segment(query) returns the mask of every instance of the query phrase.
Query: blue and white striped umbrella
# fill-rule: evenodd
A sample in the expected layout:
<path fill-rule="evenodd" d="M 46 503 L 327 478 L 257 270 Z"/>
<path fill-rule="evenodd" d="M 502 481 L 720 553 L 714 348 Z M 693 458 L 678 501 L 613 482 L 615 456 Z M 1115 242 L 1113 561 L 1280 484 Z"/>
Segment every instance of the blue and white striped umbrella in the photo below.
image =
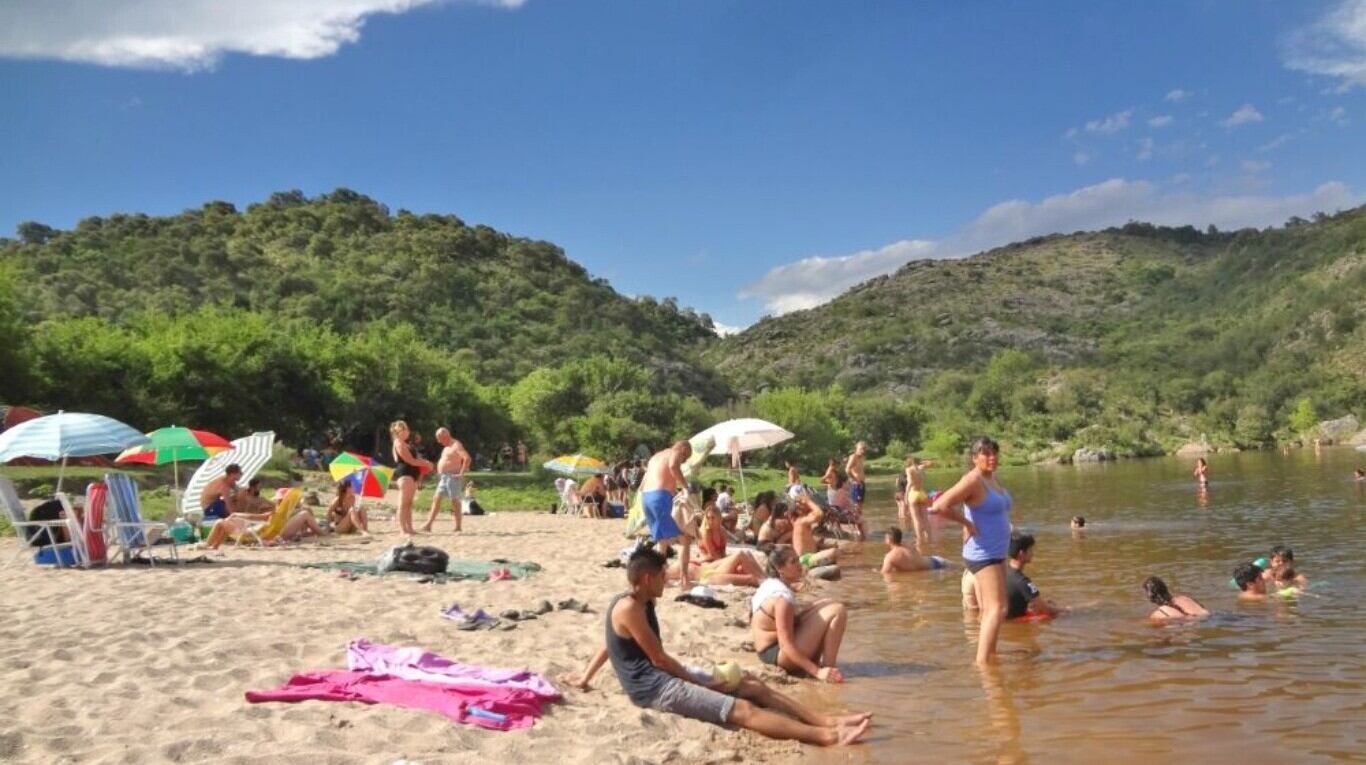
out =
<path fill-rule="evenodd" d="M 59 412 L 24 422 L 0 434 L 0 462 L 26 457 L 49 460 L 117 453 L 127 448 L 147 443 L 149 439 L 141 432 L 119 421 L 97 414 Z"/>

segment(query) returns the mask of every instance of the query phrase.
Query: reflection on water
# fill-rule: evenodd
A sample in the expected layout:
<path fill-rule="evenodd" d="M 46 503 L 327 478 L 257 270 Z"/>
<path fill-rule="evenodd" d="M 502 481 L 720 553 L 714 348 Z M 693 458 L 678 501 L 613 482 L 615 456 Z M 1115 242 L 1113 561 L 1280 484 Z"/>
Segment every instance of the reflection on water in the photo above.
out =
<path fill-rule="evenodd" d="M 1048 598 L 1080 608 L 1053 622 L 1009 623 L 1002 629 L 999 666 L 980 672 L 972 664 L 977 625 L 961 613 L 958 571 L 901 575 L 889 583 L 875 572 L 882 547 L 871 544 L 850 560 L 844 580 L 831 584 L 831 594 L 849 603 L 852 617 L 840 658 L 851 682 L 836 688 L 803 686 L 801 693 L 816 704 L 876 712 L 875 736 L 858 752 L 811 752 L 815 762 L 1134 762 L 1175 755 L 1208 762 L 1281 759 L 1288 762 L 1366 760 L 1366 653 L 1361 636 L 1366 628 L 1366 573 L 1361 550 L 1366 488 L 1349 480 L 1360 455 L 1328 447 L 1316 455 L 1310 450 L 1212 457 L 1210 488 L 1197 492 L 1187 460 L 1159 459 L 1086 466 L 1007 469 L 1001 479 L 1016 499 L 1015 522 L 1039 540 L 1029 574 Z M 1291 546 L 1314 586 L 1300 599 L 1248 604 L 1238 602 L 1228 580 L 1235 564 L 1265 555 L 1277 542 Z M 1148 575 L 1162 576 L 1175 591 L 1191 594 L 1215 614 L 1200 622 L 1154 626 L 1140 584 Z M 895 521 L 889 481 L 871 486 L 869 513 L 874 531 Z M 933 553 L 960 560 L 957 530 L 946 526 L 932 543 Z M 1086 516 L 1086 535 L 1072 536 L 1068 522 L 1073 515 Z M 957 473 L 931 470 L 932 486 L 948 486 Z"/>

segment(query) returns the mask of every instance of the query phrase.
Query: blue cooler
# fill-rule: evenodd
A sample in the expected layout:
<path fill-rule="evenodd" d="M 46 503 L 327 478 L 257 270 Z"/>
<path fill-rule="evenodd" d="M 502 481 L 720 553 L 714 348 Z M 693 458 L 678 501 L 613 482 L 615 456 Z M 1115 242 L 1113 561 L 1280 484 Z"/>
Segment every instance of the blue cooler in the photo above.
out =
<path fill-rule="evenodd" d="M 34 554 L 34 562 L 40 565 L 51 565 L 74 566 L 79 565 L 75 550 L 70 547 L 59 548 L 49 547 L 44 547 Z"/>

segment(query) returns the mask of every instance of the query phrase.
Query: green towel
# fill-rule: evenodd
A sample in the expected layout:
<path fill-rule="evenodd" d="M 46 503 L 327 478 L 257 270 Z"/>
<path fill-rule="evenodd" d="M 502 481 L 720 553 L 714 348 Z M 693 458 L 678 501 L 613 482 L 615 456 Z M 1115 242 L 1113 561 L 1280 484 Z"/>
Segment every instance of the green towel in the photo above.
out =
<path fill-rule="evenodd" d="M 506 568 L 515 579 L 523 579 L 542 569 L 539 564 L 532 562 L 465 560 L 451 558 L 445 573 L 434 575 L 434 578 L 450 581 L 472 579 L 487 582 L 489 573 L 494 569 Z M 378 574 L 378 567 L 374 562 L 346 561 L 297 564 L 302 567 L 326 570 L 348 570 L 358 574 Z M 412 575 L 412 572 L 393 571 L 384 573 Z"/>

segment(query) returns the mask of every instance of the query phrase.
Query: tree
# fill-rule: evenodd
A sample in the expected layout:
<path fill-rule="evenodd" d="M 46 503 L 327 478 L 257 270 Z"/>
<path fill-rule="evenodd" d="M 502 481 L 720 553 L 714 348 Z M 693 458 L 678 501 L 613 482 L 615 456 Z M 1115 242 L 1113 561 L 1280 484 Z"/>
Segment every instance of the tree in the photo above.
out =
<path fill-rule="evenodd" d="M 823 466 L 828 459 L 839 457 L 850 445 L 850 438 L 834 415 L 824 394 L 795 388 L 783 388 L 762 393 L 753 399 L 753 408 L 757 416 L 785 428 L 793 433 L 795 438 L 761 452 L 761 458 L 770 464 L 779 465 L 788 460 L 812 467 Z"/>
<path fill-rule="evenodd" d="M 1307 433 L 1317 426 L 1318 420 L 1318 414 L 1312 400 L 1308 396 L 1299 400 L 1289 419 L 1289 425 L 1294 432 L 1301 434 Z"/>

